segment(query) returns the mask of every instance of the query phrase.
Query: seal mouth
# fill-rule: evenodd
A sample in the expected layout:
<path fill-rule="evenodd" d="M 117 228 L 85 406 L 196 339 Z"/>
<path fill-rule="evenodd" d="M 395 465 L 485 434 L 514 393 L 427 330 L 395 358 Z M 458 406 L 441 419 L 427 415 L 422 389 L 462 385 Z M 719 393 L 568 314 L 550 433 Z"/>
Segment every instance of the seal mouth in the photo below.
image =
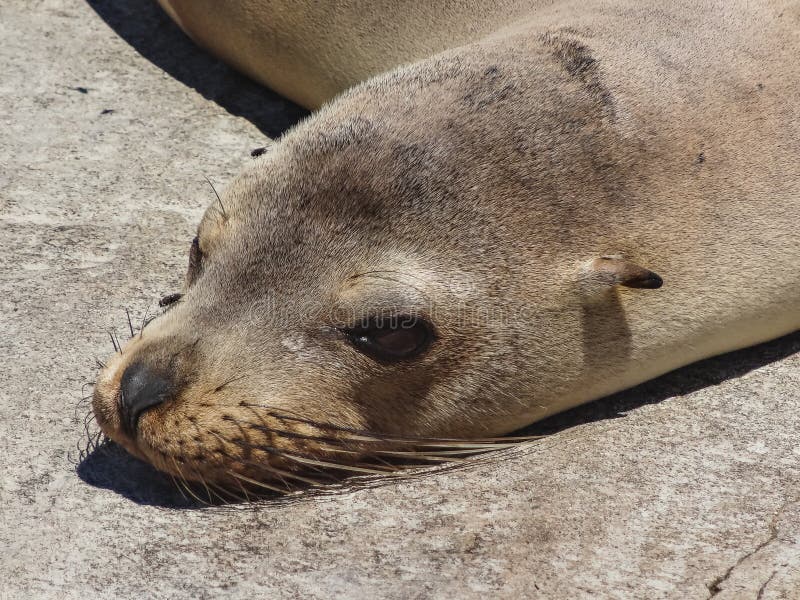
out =
<path fill-rule="evenodd" d="M 170 476 L 178 489 L 202 504 L 245 502 L 281 495 L 300 493 L 309 489 L 338 486 L 347 479 L 380 476 L 397 476 L 419 468 L 459 462 L 484 453 L 514 446 L 533 437 L 512 437 L 473 439 L 407 437 L 381 434 L 357 428 L 323 422 L 261 402 L 243 400 L 206 420 L 193 416 L 183 418 L 167 439 L 161 432 L 164 419 L 177 420 L 161 407 L 145 412 L 133 433 L 120 406 L 122 402 L 120 389 L 111 393 L 103 379 L 98 378 L 93 401 L 95 415 L 103 433 L 131 454 Z M 109 413 L 109 405 L 118 407 Z"/>

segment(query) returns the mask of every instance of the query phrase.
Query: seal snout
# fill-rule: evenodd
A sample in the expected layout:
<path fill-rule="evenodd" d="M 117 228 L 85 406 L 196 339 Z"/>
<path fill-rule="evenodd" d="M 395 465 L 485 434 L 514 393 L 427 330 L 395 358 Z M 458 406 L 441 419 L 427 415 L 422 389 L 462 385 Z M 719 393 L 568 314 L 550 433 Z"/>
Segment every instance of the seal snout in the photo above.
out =
<path fill-rule="evenodd" d="M 137 427 L 139 419 L 145 411 L 159 405 L 168 400 L 174 395 L 174 386 L 172 380 L 139 361 L 128 366 L 123 373 L 120 383 L 119 406 L 122 428 L 130 437 L 135 437 Z"/>

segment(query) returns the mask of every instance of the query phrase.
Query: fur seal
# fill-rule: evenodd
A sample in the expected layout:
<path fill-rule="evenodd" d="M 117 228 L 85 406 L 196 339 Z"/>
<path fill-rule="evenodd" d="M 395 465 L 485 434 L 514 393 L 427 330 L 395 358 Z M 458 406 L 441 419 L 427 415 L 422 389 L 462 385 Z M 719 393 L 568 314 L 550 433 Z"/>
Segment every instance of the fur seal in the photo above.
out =
<path fill-rule="evenodd" d="M 317 479 L 328 468 L 373 472 L 386 456 L 438 457 L 482 447 L 454 440 L 491 438 L 706 357 L 772 339 L 800 328 L 800 62 L 800 10 L 794 2 L 633 2 L 523 2 L 369 3 L 315 4 L 302 10 L 277 1 L 233 0 L 213 5 L 218 38 L 209 37 L 210 1 L 161 0 L 186 30 L 252 75 L 312 107 L 363 77 L 418 58 L 349 88 L 287 134 L 239 175 L 204 215 L 192 244 L 184 291 L 164 299 L 165 311 L 109 360 L 96 382 L 92 406 L 103 432 L 132 452 L 172 475 L 224 489 L 254 484 L 274 490 Z M 273 61 L 264 44 L 286 50 Z"/>

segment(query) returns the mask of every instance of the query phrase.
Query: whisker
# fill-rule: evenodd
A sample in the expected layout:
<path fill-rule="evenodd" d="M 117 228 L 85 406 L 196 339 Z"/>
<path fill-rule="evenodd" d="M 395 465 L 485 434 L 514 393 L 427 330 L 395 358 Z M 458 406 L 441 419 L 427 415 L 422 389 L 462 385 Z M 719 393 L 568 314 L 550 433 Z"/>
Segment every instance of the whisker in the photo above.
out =
<path fill-rule="evenodd" d="M 174 465 L 178 473 L 179 479 L 182 483 L 185 490 L 188 493 L 199 503 L 206 506 L 210 506 L 210 504 L 206 502 L 197 496 L 192 490 L 190 486 L 184 476 L 183 473 L 174 457 L 171 457 Z"/>
<path fill-rule="evenodd" d="M 189 502 L 193 501 L 204 506 L 208 506 L 208 503 L 203 500 L 196 495 L 192 490 L 189 482 L 182 478 L 179 478 L 179 481 L 183 490 L 190 496 Z"/>
<path fill-rule="evenodd" d="M 258 481 L 237 473 L 233 471 L 228 470 L 227 473 L 237 479 L 239 479 L 252 485 L 266 489 L 285 495 L 289 493 L 289 491 L 278 488 L 262 482 Z"/>
<path fill-rule="evenodd" d="M 112 343 L 115 352 L 119 352 L 119 348 L 113 334 L 111 330 L 109 330 L 108 333 Z"/>
<path fill-rule="evenodd" d="M 249 498 L 242 497 L 223 487 L 212 482 L 208 482 L 208 485 L 214 488 L 218 492 L 217 495 L 222 502 L 229 503 L 218 494 L 224 494 L 235 501 L 240 502 L 250 502 Z"/>
<path fill-rule="evenodd" d="M 85 428 L 87 434 L 89 433 L 88 429 L 92 422 L 96 420 L 96 416 L 93 411 L 91 411 L 84 417 L 83 424 L 84 428 Z"/>
<path fill-rule="evenodd" d="M 440 437 L 414 437 L 376 433 L 357 428 L 316 421 L 267 404 L 241 401 L 237 406 L 251 409 L 252 418 L 246 420 L 227 415 L 220 417 L 232 424 L 241 433 L 222 434 L 218 431 L 207 431 L 223 445 L 216 451 L 229 459 L 224 471 L 230 479 L 222 482 L 213 477 L 208 482 L 195 463 L 183 465 L 196 471 L 189 483 L 175 457 L 170 457 L 174 466 L 172 481 L 188 501 L 185 491 L 197 503 L 208 506 L 214 503 L 243 502 L 261 498 L 254 488 L 283 495 L 294 494 L 309 486 L 319 489 L 332 489 L 348 476 L 405 476 L 412 469 L 429 469 L 434 466 L 461 465 L 494 451 L 512 448 L 547 436 L 516 436 L 467 439 Z M 284 448 L 255 441 L 268 441 L 263 434 L 277 442 L 281 439 L 310 440 L 313 444 L 301 443 Z M 241 448 L 243 457 L 225 452 L 225 445 L 235 445 Z M 217 390 L 246 376 L 238 375 L 218 384 Z M 274 460 L 266 456 L 252 461 L 254 452 L 262 452 L 278 458 Z M 94 416 L 91 410 L 84 421 L 87 428 Z M 250 468 L 231 468 L 236 463 Z"/>
<path fill-rule="evenodd" d="M 145 328 L 149 321 L 148 320 L 148 315 L 150 308 L 151 305 L 148 305 L 145 310 L 143 316 L 140 328 L 139 335 L 140 340 L 143 336 L 143 332 Z"/>
<path fill-rule="evenodd" d="M 455 463 L 462 462 L 466 459 L 455 456 L 443 456 L 412 452 L 375 451 L 375 454 L 398 457 L 399 458 L 405 458 L 410 457 L 433 462 L 452 462 Z"/>
<path fill-rule="evenodd" d="M 370 459 L 378 462 L 382 466 L 394 469 L 396 468 L 396 465 L 393 465 L 383 458 L 371 452 L 366 454 Z M 359 463 L 362 464 L 364 463 Z"/>
<path fill-rule="evenodd" d="M 287 490 L 291 490 L 292 486 L 284 479 L 278 471 L 274 470 L 270 470 Z"/>
<path fill-rule="evenodd" d="M 348 438 L 355 441 L 372 442 L 382 442 L 403 443 L 434 447 L 458 447 L 473 448 L 484 447 L 490 444 L 512 444 L 518 442 L 532 441 L 546 437 L 542 435 L 534 436 L 511 436 L 467 439 L 463 438 L 433 437 L 421 437 L 417 438 L 405 436 L 397 436 L 390 434 L 380 434 L 343 426 L 336 425 L 331 423 L 322 423 L 306 418 L 282 413 L 270 405 L 256 404 L 242 401 L 239 406 L 254 408 L 260 408 L 268 410 L 267 415 L 277 419 L 298 422 L 320 429 L 329 429 L 339 432 L 345 432 L 353 435 Z"/>
<path fill-rule="evenodd" d="M 203 176 L 208 183 L 212 189 L 215 195 L 220 206 L 223 218 L 227 220 L 227 215 L 223 204 L 221 198 L 210 179 L 206 176 Z"/>
<path fill-rule="evenodd" d="M 265 465 L 252 461 L 248 461 L 241 459 L 236 461 L 237 462 L 263 468 L 269 472 L 285 476 L 313 486 L 319 486 L 324 485 L 324 483 L 301 475 L 280 469 L 267 464 Z"/>
<path fill-rule="evenodd" d="M 283 451 L 271 446 L 259 446 L 252 444 L 248 441 L 249 436 L 243 427 L 241 422 L 228 416 L 223 416 L 222 419 L 233 423 L 239 430 L 242 435 L 241 440 L 232 440 L 236 445 L 248 449 L 257 449 L 285 458 Z M 274 433 L 263 420 L 261 425 L 246 423 L 252 427 L 256 428 L 269 434 Z M 225 444 L 225 440 L 219 436 L 216 432 L 212 432 L 213 435 Z M 264 467 L 275 472 L 273 466 L 266 464 Z"/>
<path fill-rule="evenodd" d="M 493 445 L 482 448 L 472 449 L 445 450 L 430 452 L 422 452 L 411 450 L 376 450 L 373 452 L 384 454 L 389 454 L 403 457 L 407 455 L 413 456 L 419 454 L 426 454 L 432 456 L 449 456 L 456 457 L 463 456 L 467 457 L 480 455 L 495 451 L 512 447 L 516 447 L 520 444 L 511 444 L 507 445 Z"/>
<path fill-rule="evenodd" d="M 82 424 L 85 436 L 85 449 L 81 447 L 81 441 L 77 442 L 77 447 L 81 461 L 82 459 L 97 448 L 99 437 L 102 433 L 93 434 L 90 429 L 91 422 L 96 420 L 96 416 L 92 410 L 89 410 L 83 418 Z"/>
<path fill-rule="evenodd" d="M 501 443 L 500 439 L 499 441 L 489 440 L 485 441 L 481 440 L 474 441 L 468 440 L 459 441 L 455 440 L 431 441 L 422 440 L 415 442 L 412 440 L 406 440 L 410 443 L 417 443 L 419 446 L 431 448 L 456 448 L 480 450 L 496 450 L 518 446 L 524 442 L 539 439 L 545 436 L 532 436 L 532 437 L 510 443 Z"/>
<path fill-rule="evenodd" d="M 245 497 L 245 499 L 248 503 L 251 502 L 251 501 L 247 492 L 246 488 L 242 485 L 241 481 L 237 479 L 236 482 L 243 493 Z"/>
<path fill-rule="evenodd" d="M 278 468 L 266 463 L 260 463 L 244 459 L 237 458 L 235 462 L 263 469 L 269 472 L 274 473 L 280 477 L 281 475 L 298 480 L 311 485 L 321 485 L 321 483 L 315 480 L 287 471 Z M 224 444 L 227 443 L 225 439 L 217 433 L 212 431 L 211 434 Z M 282 480 L 289 488 L 290 486 L 286 482 Z M 241 446 L 243 444 L 237 444 Z"/>
<path fill-rule="evenodd" d="M 340 470 L 371 474 L 395 474 L 400 469 L 386 468 L 382 468 L 375 465 L 368 466 L 358 466 L 340 463 L 334 463 L 318 459 L 314 459 L 307 455 L 280 449 L 270 446 L 256 444 L 252 444 L 239 440 L 233 440 L 230 442 L 245 448 L 260 450 L 290 460 L 303 464 L 325 467 Z M 348 453 L 351 451 L 336 449 L 339 451 Z"/>
<path fill-rule="evenodd" d="M 189 502 L 189 498 L 186 495 L 173 474 L 169 472 L 169 475 L 174 485 L 186 502 Z"/>
<path fill-rule="evenodd" d="M 319 436 L 272 428 L 266 425 L 258 424 L 247 421 L 236 420 L 228 416 L 223 416 L 222 419 L 229 422 L 235 422 L 237 425 L 242 424 L 252 429 L 281 437 L 288 438 L 327 442 L 335 444 L 341 441 L 331 437 Z"/>
<path fill-rule="evenodd" d="M 76 442 L 76 448 L 78 451 L 78 458 L 82 461 L 96 448 L 96 444 L 93 441 L 93 434 L 90 430 L 90 424 L 95 417 L 94 413 L 90 410 L 83 419 L 82 423 L 85 437 Z M 76 410 L 76 417 L 77 415 L 77 408 Z"/>
<path fill-rule="evenodd" d="M 209 502 L 210 504 L 214 502 L 213 496 L 215 495 L 208 486 L 200 471 L 196 468 L 193 467 L 192 470 L 195 474 L 200 483 L 205 489 L 208 496 Z M 225 502 L 221 497 L 217 496 L 220 501 Z"/>
<path fill-rule="evenodd" d="M 271 447 L 273 452 L 286 459 L 308 466 L 372 474 L 397 472 L 403 468 L 426 467 L 433 463 L 446 463 L 461 464 L 468 458 L 479 456 L 494 451 L 511 448 L 545 436 L 513 436 L 493 438 L 464 439 L 452 438 L 414 438 L 386 435 L 380 435 L 325 423 L 319 423 L 310 419 L 282 414 L 265 405 L 241 402 L 240 406 L 269 410 L 266 415 L 280 420 L 299 422 L 317 429 L 334 431 L 342 437 L 307 434 L 279 429 L 247 421 L 235 421 L 238 427 L 244 426 L 278 437 L 310 440 L 325 443 L 318 449 L 333 454 L 343 454 L 357 457 L 354 464 L 327 461 L 299 453 L 283 452 Z M 382 448 L 370 448 L 370 444 L 381 444 L 413 446 L 413 449 Z M 357 450 L 346 449 L 341 446 L 349 441 L 368 445 Z M 389 464 L 382 456 L 404 461 L 402 467 Z M 366 458 L 380 464 L 365 463 Z M 260 447 L 254 445 L 238 443 L 243 446 Z M 231 422 L 235 419 L 228 417 Z"/>
<path fill-rule="evenodd" d="M 135 335 L 129 310 L 126 307 L 124 310 L 127 318 L 127 322 L 129 326 L 130 336 L 129 340 L 135 337 Z"/>
<path fill-rule="evenodd" d="M 289 459 L 302 464 L 306 464 L 360 473 L 369 474 L 397 474 L 397 468 L 392 470 L 380 468 L 372 468 L 338 463 L 334 463 L 317 459 L 308 458 L 292 453 L 287 452 L 282 455 Z"/>

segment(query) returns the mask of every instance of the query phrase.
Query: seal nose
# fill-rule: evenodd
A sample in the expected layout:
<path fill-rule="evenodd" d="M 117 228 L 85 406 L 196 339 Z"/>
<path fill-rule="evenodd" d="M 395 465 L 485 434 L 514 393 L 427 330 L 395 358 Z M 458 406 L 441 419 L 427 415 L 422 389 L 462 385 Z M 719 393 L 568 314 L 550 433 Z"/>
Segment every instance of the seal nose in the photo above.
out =
<path fill-rule="evenodd" d="M 164 402 L 170 398 L 172 391 L 171 382 L 141 363 L 135 363 L 128 366 L 123 373 L 120 385 L 120 395 L 119 404 L 121 416 L 122 428 L 131 436 L 135 435 L 140 416 L 147 410 Z"/>

